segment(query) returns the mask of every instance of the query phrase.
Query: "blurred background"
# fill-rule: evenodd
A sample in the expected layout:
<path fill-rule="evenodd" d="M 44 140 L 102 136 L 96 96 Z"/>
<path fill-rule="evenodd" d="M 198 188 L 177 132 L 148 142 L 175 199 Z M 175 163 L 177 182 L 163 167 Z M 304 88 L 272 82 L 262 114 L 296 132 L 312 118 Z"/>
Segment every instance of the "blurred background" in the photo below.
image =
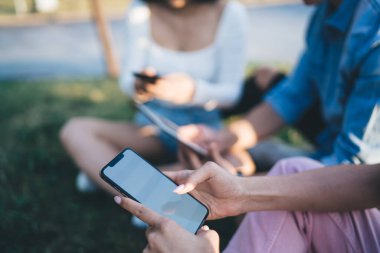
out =
<path fill-rule="evenodd" d="M 112 198 L 104 194 L 83 195 L 75 190 L 76 167 L 62 149 L 58 139 L 58 133 L 65 121 L 74 116 L 84 115 L 123 120 L 130 120 L 134 112 L 129 101 L 118 89 L 117 80 L 123 58 L 123 45 L 125 41 L 123 17 L 129 1 L 125 0 L 0 0 L 0 187 L 0 252 L 140 252 L 145 245 L 144 233 L 130 226 L 130 216 L 113 204 Z M 312 8 L 303 6 L 300 1 L 286 0 L 241 0 L 247 7 L 250 20 L 249 49 L 248 54 L 250 61 L 249 70 L 264 64 L 275 66 L 287 71 L 291 70 L 304 46 L 303 36 Z M 222 248 L 228 241 L 236 227 L 233 221 L 228 219 L 208 224 L 216 228 L 222 237 Z M 303 146 L 303 139 L 295 132 L 288 129 L 278 135 L 284 140 Z"/>

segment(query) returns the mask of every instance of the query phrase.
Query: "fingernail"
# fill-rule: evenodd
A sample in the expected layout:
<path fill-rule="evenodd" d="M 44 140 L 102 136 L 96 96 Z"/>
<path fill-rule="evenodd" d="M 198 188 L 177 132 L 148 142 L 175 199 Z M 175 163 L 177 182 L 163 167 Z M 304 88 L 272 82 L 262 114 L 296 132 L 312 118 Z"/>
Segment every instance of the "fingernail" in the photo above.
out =
<path fill-rule="evenodd" d="M 115 196 L 114 199 L 115 202 L 120 205 L 122 200 L 121 199 L 119 196 Z"/>
<path fill-rule="evenodd" d="M 178 193 L 184 189 L 185 188 L 184 184 L 182 184 L 178 186 L 173 190 L 173 192 Z"/>
<path fill-rule="evenodd" d="M 202 228 L 203 230 L 208 231 L 209 229 L 210 228 L 206 225 L 205 224 Z"/>

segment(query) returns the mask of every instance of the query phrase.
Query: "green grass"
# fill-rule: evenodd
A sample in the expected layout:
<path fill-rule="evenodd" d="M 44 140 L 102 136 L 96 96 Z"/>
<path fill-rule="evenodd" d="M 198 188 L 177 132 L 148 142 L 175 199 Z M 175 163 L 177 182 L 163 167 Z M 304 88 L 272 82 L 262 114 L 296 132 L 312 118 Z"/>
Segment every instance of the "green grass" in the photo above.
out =
<path fill-rule="evenodd" d="M 141 252 L 145 244 L 144 233 L 130 226 L 130 215 L 114 204 L 111 197 L 101 193 L 89 195 L 81 194 L 76 191 L 74 183 L 77 172 L 77 168 L 65 153 L 58 140 L 58 132 L 66 120 L 74 116 L 88 115 L 112 119 L 131 119 L 133 112 L 129 102 L 120 92 L 115 82 L 110 80 L 89 80 L 85 81 L 61 81 L 20 83 L 16 82 L 0 84 L 0 198 L 0 252 Z M 212 228 L 216 228 L 222 238 L 222 248 L 227 242 L 236 228 L 232 220 L 223 220 L 209 224 Z"/>

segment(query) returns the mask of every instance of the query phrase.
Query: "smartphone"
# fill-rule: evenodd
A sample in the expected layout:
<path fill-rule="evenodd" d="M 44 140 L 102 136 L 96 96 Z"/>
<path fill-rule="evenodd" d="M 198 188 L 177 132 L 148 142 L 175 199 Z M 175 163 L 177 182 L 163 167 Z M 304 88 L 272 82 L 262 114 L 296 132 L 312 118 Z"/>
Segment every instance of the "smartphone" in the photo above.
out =
<path fill-rule="evenodd" d="M 182 138 L 177 133 L 178 125 L 166 118 L 154 112 L 145 105 L 135 100 L 135 104 L 138 110 L 142 112 L 145 116 L 161 130 L 185 146 L 189 148 L 198 154 L 202 156 L 207 156 L 208 152 L 206 149 L 199 145 L 195 143 L 189 141 Z"/>
<path fill-rule="evenodd" d="M 159 170 L 146 161 L 132 149 L 127 148 L 120 153 L 103 168 L 100 173 L 101 178 L 122 194 L 139 202 L 154 211 L 174 221 L 188 231 L 195 234 L 205 221 L 208 215 L 209 211 L 205 205 L 189 194 L 184 194 L 180 195 L 172 191 L 178 186 Z"/>
<path fill-rule="evenodd" d="M 152 75 L 154 76 L 143 74 L 145 73 L 138 72 L 134 72 L 133 74 L 135 77 L 140 79 L 145 82 L 152 83 L 154 84 L 160 77 L 159 75 Z"/>

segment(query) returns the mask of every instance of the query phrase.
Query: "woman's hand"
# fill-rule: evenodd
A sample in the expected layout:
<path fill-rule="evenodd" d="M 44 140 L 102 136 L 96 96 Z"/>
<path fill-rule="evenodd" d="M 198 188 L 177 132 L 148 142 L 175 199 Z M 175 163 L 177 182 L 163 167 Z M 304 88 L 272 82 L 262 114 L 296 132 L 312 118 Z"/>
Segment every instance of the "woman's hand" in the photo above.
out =
<path fill-rule="evenodd" d="M 234 216 L 242 213 L 243 194 L 244 192 L 243 178 L 233 176 L 230 172 L 213 162 L 206 162 L 203 166 L 196 170 L 170 171 L 164 173 L 179 185 L 175 190 L 176 193 L 183 194 L 191 192 L 191 194 L 208 207 L 210 213 L 208 219 L 217 219 L 229 216 Z"/>
<path fill-rule="evenodd" d="M 219 252 L 219 237 L 217 233 L 205 226 L 200 229 L 196 235 L 190 233 L 171 220 L 158 214 L 133 200 L 127 198 L 116 196 L 114 201 L 126 210 L 130 212 L 148 224 L 150 226 L 146 231 L 146 236 L 148 244 L 142 253 L 170 253 L 174 252 L 189 253 L 197 252 L 214 253 Z"/>
<path fill-rule="evenodd" d="M 204 125 L 199 125 L 192 124 L 179 127 L 177 131 L 178 135 L 183 139 L 197 144 L 209 150 L 211 149 L 211 144 L 214 143 L 218 148 L 221 153 L 225 152 L 233 146 L 236 142 L 237 138 L 226 129 L 219 131 L 214 130 Z"/>
<path fill-rule="evenodd" d="M 207 156 L 202 156 L 191 150 L 187 147 L 183 145 L 179 146 L 178 158 L 181 163 L 186 169 L 195 170 L 199 169 L 202 165 L 204 163 L 208 161 L 213 161 L 223 168 L 228 171 L 233 175 L 250 176 L 254 173 L 256 168 L 254 163 L 250 155 L 246 150 L 242 149 L 232 149 L 222 155 L 219 150 L 215 143 L 211 143 L 210 148 Z"/>
<path fill-rule="evenodd" d="M 148 92 L 147 91 L 147 86 L 152 85 L 154 85 L 154 83 L 150 83 L 140 78 L 135 78 L 135 84 L 134 82 L 135 90 L 135 96 L 137 100 L 143 103 L 153 99 L 154 97 L 153 95 Z M 143 70 L 142 69 L 141 73 L 152 77 L 156 75 L 157 74 L 155 69 L 153 68 L 147 68 Z"/>
<path fill-rule="evenodd" d="M 193 79 L 189 76 L 185 74 L 181 73 L 175 73 L 163 76 L 157 80 L 154 84 L 146 84 L 146 90 L 148 94 L 155 98 L 166 101 L 176 104 L 187 104 L 191 102 L 195 93 L 195 83 Z"/>

